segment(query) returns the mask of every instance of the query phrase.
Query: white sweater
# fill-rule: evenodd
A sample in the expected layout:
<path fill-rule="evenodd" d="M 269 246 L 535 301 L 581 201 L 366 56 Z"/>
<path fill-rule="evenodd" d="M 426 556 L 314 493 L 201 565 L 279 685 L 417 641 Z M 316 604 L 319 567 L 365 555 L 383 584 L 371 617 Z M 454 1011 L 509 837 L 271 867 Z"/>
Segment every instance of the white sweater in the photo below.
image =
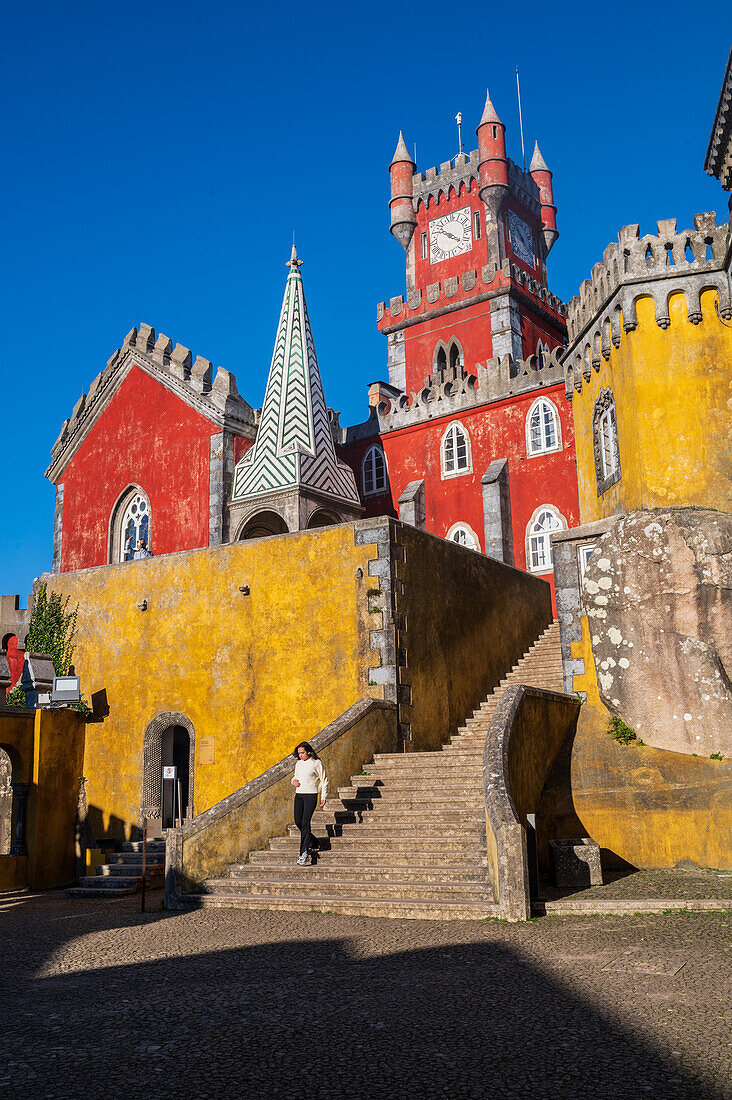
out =
<path fill-rule="evenodd" d="M 325 801 L 327 796 L 328 782 L 322 762 L 311 757 L 305 760 L 298 760 L 295 766 L 295 777 L 299 782 L 299 786 L 295 788 L 295 793 L 306 794 L 317 794 L 320 787 L 320 801 Z"/>

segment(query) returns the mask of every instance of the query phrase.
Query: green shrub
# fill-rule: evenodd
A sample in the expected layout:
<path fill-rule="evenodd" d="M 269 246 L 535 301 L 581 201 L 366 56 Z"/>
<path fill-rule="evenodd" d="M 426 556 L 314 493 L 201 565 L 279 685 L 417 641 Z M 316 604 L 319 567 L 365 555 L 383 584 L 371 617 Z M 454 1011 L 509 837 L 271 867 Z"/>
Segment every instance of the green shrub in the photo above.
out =
<path fill-rule="evenodd" d="M 618 716 L 611 716 L 608 732 L 612 733 L 613 739 L 619 743 L 625 745 L 633 743 L 639 746 L 643 746 L 644 742 L 638 738 L 636 733 Z"/>

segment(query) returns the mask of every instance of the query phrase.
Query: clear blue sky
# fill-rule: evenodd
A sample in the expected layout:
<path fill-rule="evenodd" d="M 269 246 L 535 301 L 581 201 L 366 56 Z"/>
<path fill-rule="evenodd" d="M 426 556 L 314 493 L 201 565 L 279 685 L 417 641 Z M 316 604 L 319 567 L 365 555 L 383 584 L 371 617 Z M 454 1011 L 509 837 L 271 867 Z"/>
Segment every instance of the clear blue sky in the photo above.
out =
<path fill-rule="evenodd" d="M 5 501 L 0 542 L 0 593 L 26 592 L 52 559 L 53 488 L 42 476 L 61 423 L 132 325 L 142 321 L 235 373 L 241 393 L 256 407 L 261 404 L 286 274 L 285 264 L 295 229 L 326 398 L 348 424 L 365 418 L 367 382 L 385 375 L 386 346 L 375 326 L 375 302 L 404 291 L 404 253 L 388 232 L 388 165 L 401 127 L 422 171 L 456 153 L 455 114 L 460 109 L 470 149 L 487 88 L 508 129 L 509 155 L 520 162 L 514 67 L 520 65 L 527 153 L 537 137 L 554 177 L 560 237 L 550 259 L 550 285 L 564 299 L 571 297 L 622 224 L 639 221 L 643 231 L 655 230 L 655 219 L 676 216 L 686 226 L 700 209 L 726 212 L 726 194 L 701 171 L 730 43 L 729 1 L 710 0 L 702 7 L 678 3 L 448 5 L 428 0 L 418 4 L 246 4 L 227 0 L 111 3 L 39 0 L 6 6 L 3 18 L 4 169 L 0 183 L 4 219 L 2 279 L 2 433 Z"/>

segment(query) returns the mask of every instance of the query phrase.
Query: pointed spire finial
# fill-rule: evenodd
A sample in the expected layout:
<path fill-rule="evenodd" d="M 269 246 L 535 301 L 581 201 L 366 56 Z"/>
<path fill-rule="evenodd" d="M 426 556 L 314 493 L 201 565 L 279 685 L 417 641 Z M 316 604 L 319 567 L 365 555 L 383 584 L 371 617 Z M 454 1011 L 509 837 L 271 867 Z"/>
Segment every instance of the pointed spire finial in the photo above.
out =
<path fill-rule="evenodd" d="M 484 110 L 479 125 L 479 127 L 487 123 L 497 123 L 503 125 L 492 103 L 489 92 L 487 89 L 486 100 Z"/>
<path fill-rule="evenodd" d="M 410 155 L 404 139 L 402 131 L 400 129 L 398 142 L 390 167 L 397 163 L 404 162 L 414 164 L 413 158 Z"/>
<path fill-rule="evenodd" d="M 529 172 L 540 171 L 549 171 L 548 167 L 546 164 L 542 155 L 537 140 L 535 146 L 530 165 Z"/>
<path fill-rule="evenodd" d="M 298 272 L 300 266 L 302 266 L 303 261 L 298 260 L 295 243 L 293 239 L 292 250 L 290 260 L 286 264 L 286 266 L 290 267 L 293 272 Z"/>

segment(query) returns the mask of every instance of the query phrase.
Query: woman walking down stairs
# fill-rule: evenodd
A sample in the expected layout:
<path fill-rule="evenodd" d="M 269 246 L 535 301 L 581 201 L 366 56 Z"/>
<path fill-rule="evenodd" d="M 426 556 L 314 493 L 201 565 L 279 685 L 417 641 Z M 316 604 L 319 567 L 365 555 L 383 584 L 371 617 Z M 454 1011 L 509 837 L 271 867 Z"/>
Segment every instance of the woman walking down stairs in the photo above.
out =
<path fill-rule="evenodd" d="M 323 839 L 318 859 L 308 868 L 295 867 L 300 836 L 293 825 L 286 836 L 272 838 L 266 850 L 251 852 L 247 863 L 230 865 L 228 876 L 207 881 L 201 894 L 183 896 L 187 904 L 298 911 L 315 909 L 354 915 L 408 917 L 426 919 L 480 919 L 498 913 L 487 868 L 482 765 L 486 734 L 499 700 L 509 685 L 526 684 L 560 692 L 564 691 L 558 622 L 551 625 L 440 752 L 378 753 L 373 761 L 312 816 L 313 832 Z"/>

